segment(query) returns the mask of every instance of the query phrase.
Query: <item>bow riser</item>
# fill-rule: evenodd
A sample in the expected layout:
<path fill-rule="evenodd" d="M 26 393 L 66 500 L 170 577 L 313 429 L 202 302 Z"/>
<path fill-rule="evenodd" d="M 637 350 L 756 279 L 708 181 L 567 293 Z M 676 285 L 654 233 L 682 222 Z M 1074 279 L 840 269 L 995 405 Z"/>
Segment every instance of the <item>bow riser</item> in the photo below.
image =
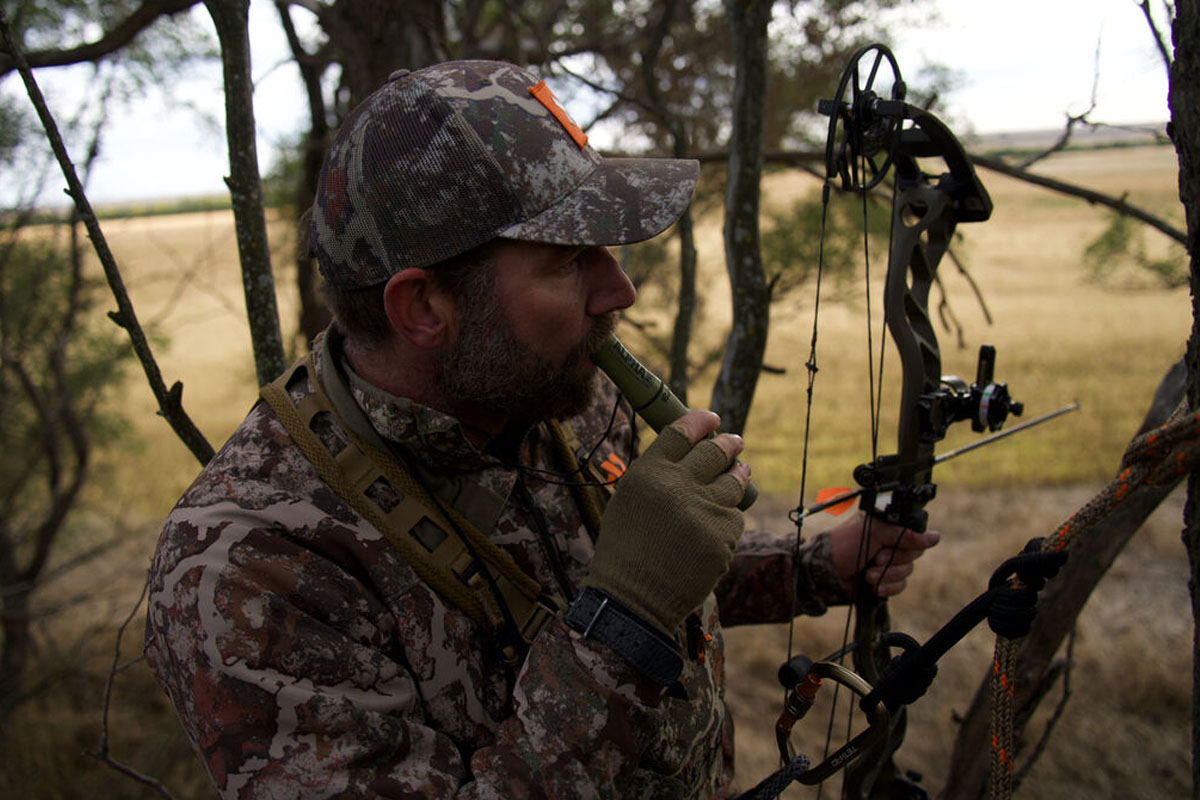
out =
<path fill-rule="evenodd" d="M 897 435 L 898 474 L 889 477 L 888 482 L 913 487 L 930 483 L 934 445 L 945 435 L 938 424 L 943 415 L 940 397 L 941 373 L 941 355 L 928 307 L 929 294 L 936 279 L 937 268 L 953 233 L 954 222 L 949 213 L 951 204 L 945 195 L 926 185 L 903 190 L 896 198 L 893 220 L 894 242 L 890 254 L 884 301 L 885 321 L 901 362 L 902 386 Z M 913 221 L 911 209 L 922 208 L 924 213 Z"/>

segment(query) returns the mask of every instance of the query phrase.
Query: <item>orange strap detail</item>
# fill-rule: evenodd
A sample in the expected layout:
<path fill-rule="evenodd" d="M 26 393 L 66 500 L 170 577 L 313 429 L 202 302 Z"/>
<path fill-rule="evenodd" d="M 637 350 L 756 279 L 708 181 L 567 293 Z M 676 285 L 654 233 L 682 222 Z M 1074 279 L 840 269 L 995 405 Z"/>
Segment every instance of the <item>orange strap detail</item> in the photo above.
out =
<path fill-rule="evenodd" d="M 624 473 L 626 469 L 626 465 L 624 461 L 614 453 L 610 453 L 607 459 L 599 464 L 600 468 L 609 475 L 609 483 L 615 483 Z"/>

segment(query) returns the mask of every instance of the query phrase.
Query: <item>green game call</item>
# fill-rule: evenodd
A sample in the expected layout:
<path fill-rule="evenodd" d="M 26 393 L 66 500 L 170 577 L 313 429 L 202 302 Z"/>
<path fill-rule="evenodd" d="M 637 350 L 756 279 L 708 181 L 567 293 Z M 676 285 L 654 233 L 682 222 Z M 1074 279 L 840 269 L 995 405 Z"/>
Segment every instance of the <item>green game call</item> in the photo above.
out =
<path fill-rule="evenodd" d="M 596 365 L 610 377 L 640 417 L 657 433 L 689 410 L 672 392 L 662 379 L 652 373 L 631 354 L 612 334 L 598 351 L 591 356 Z M 757 490 L 751 482 L 746 488 L 744 496 L 738 507 L 743 510 L 749 508 L 757 498 Z"/>

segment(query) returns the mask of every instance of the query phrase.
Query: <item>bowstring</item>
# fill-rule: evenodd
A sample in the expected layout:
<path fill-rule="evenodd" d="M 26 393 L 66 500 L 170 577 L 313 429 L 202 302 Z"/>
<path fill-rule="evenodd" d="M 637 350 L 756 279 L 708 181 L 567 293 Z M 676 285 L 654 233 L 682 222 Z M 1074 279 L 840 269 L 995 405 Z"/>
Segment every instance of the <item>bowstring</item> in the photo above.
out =
<path fill-rule="evenodd" d="M 818 371 L 817 354 L 821 290 L 824 267 L 825 243 L 833 175 L 827 164 L 826 174 L 822 186 L 818 258 L 813 307 L 813 317 L 809 356 L 805 364 L 807 374 L 805 422 L 803 439 L 799 498 L 793 520 L 796 527 L 792 564 L 795 569 L 803 541 L 804 499 L 806 492 L 815 378 Z M 871 462 L 877 459 L 883 389 L 884 355 L 886 351 L 886 314 L 882 323 L 877 376 L 874 352 L 873 311 L 871 296 L 871 270 L 868 221 L 867 188 L 860 189 L 863 226 L 864 282 L 866 289 L 867 368 L 869 389 L 868 398 Z M 864 517 L 858 560 L 865 563 L 865 554 L 870 552 L 870 542 L 872 515 L 868 513 Z M 840 684 L 836 684 L 827 726 L 824 757 L 829 756 Z M 843 662 L 848 649 L 854 606 L 850 603 L 843 632 L 842 646 L 837 655 L 838 663 Z M 867 159 L 861 146 L 861 130 L 847 131 L 855 140 L 853 151 L 861 161 L 860 174 L 866 174 Z M 787 661 L 791 661 L 794 653 L 795 637 L 794 615 L 789 615 L 787 646 Z M 854 707 L 851 702 L 846 737 L 850 737 Z M 894 235 L 893 227 L 889 225 L 888 253 L 890 253 Z M 822 796 L 824 782 L 818 786 L 817 799 Z M 893 207 L 896 195 L 896 187 L 893 181 Z M 794 579 L 791 583 L 794 594 L 795 586 Z"/>
<path fill-rule="evenodd" d="M 887 348 L 887 316 L 885 312 L 880 322 L 878 358 L 875 357 L 873 325 L 874 314 L 871 278 L 872 269 L 869 224 L 869 213 L 867 180 L 869 159 L 861 145 L 861 131 L 856 131 L 856 149 L 860 174 L 863 178 L 863 186 L 859 191 L 862 225 L 862 243 L 864 266 L 866 348 L 867 352 L 868 404 L 870 451 L 870 464 L 877 460 L 882 417 L 883 383 Z M 863 576 L 855 592 L 872 591 L 865 580 L 865 571 L 871 566 L 868 557 L 872 550 L 873 515 L 868 511 L 864 516 L 856 563 L 862 565 Z M 840 664 L 851 649 L 849 644 L 856 605 L 852 602 L 848 607 L 838 659 Z M 836 685 L 826 734 L 825 758 L 829 752 L 840 685 Z M 846 740 L 852 736 L 855 705 L 852 701 L 848 706 L 846 722 Z M 898 552 L 893 547 L 880 577 L 881 583 Z M 891 253 L 894 236 L 894 225 L 889 223 L 887 253 Z M 897 184 L 892 182 L 892 209 L 897 197 Z M 818 800 L 823 792 L 823 783 L 818 789 Z M 846 788 L 844 779 L 841 793 L 844 798 Z"/>
<path fill-rule="evenodd" d="M 886 336 L 886 314 L 881 329 L 877 377 L 873 328 L 874 313 L 872 300 L 871 265 L 867 179 L 869 160 L 861 143 L 861 131 L 857 131 L 859 146 L 855 148 L 863 184 L 859 192 L 862 226 L 862 243 L 864 267 L 865 316 L 868 392 L 868 417 L 871 464 L 877 460 L 883 390 L 883 373 Z M 865 571 L 869 566 L 868 557 L 871 552 L 872 526 L 873 517 L 869 512 L 864 515 L 855 565 L 862 565 L 863 575 L 855 593 L 870 590 L 865 579 Z M 838 663 L 843 662 L 848 651 L 856 603 L 852 602 L 848 605 Z M 853 733 L 853 724 L 856 705 L 852 702 L 847 705 L 845 740 L 849 740 Z M 834 714 L 836 709 L 838 685 L 835 690 L 825 748 L 828 755 Z M 844 796 L 846 787 L 843 779 L 841 795 Z"/>
<path fill-rule="evenodd" d="M 815 379 L 818 370 L 817 359 L 818 325 L 822 278 L 824 266 L 824 250 L 829 202 L 832 188 L 830 172 L 827 168 L 822 188 L 820 228 L 818 247 L 818 259 L 813 308 L 813 319 L 809 355 L 805 365 L 807 375 L 805 421 L 802 448 L 801 475 L 798 501 L 793 519 L 796 528 L 791 565 L 793 573 L 789 588 L 793 610 L 796 605 L 796 585 L 794 573 L 800 554 L 801 545 L 803 541 L 804 502 L 806 488 Z M 786 660 L 790 663 L 794 654 L 795 614 L 789 613 Z M 789 691 L 785 687 L 784 694 L 785 703 Z"/>

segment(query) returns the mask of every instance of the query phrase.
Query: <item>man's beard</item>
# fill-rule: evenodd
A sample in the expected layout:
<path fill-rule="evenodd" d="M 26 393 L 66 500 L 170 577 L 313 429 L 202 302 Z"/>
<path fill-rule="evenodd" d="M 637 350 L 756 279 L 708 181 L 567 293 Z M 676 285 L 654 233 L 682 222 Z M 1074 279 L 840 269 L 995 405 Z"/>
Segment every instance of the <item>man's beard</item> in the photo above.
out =
<path fill-rule="evenodd" d="M 550 360 L 535 354 L 518 341 L 513 325 L 492 298 L 482 302 L 465 304 L 458 336 L 438 366 L 437 379 L 442 396 L 454 403 L 469 402 L 519 421 L 534 423 L 547 419 L 570 417 L 585 410 L 593 397 L 596 373 L 589 358 L 614 330 L 617 316 L 616 311 L 596 318 L 588 335 L 560 359 Z"/>

